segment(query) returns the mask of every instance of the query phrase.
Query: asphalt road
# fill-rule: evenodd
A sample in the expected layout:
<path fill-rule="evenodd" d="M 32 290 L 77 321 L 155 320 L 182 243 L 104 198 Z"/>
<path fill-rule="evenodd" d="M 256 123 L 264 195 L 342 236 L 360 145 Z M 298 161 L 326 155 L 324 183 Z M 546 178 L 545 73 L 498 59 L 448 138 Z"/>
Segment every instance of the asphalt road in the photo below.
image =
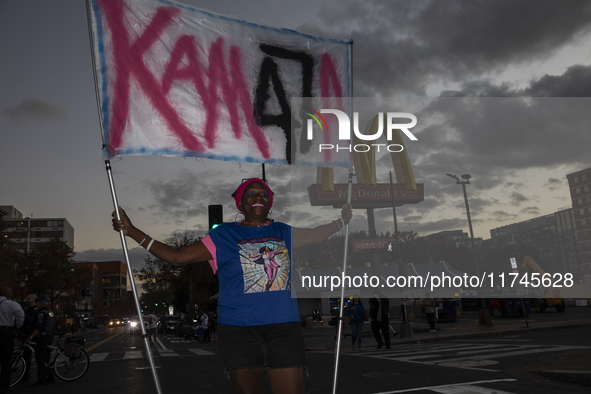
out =
<path fill-rule="evenodd" d="M 437 342 L 400 344 L 389 350 L 366 349 L 361 352 L 343 350 L 340 361 L 338 392 L 359 394 L 394 393 L 464 393 L 469 392 L 492 393 L 530 393 L 534 391 L 538 394 L 563 393 L 589 393 L 589 386 L 570 384 L 535 374 L 538 366 L 582 348 L 591 350 L 591 341 L 588 328 L 556 330 L 459 340 L 446 340 Z M 125 327 L 85 332 L 91 361 L 89 372 L 77 382 L 58 382 L 41 388 L 20 384 L 15 387 L 15 393 L 54 393 L 113 394 L 156 393 L 154 382 L 145 354 L 143 339 L 138 335 L 129 335 Z M 230 385 L 223 377 L 223 367 L 217 353 L 216 344 L 182 340 L 170 335 L 167 339 L 161 339 L 154 352 L 158 375 L 163 393 L 231 393 Z M 334 357 L 333 351 L 308 351 L 307 356 L 310 375 L 307 381 L 308 393 L 330 393 L 332 389 Z"/>

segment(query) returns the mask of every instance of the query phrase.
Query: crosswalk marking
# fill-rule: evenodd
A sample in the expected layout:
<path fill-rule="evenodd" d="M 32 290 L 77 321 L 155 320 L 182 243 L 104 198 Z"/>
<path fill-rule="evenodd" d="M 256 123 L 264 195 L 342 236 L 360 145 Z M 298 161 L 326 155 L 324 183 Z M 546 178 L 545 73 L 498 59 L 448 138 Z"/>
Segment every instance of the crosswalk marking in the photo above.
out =
<path fill-rule="evenodd" d="M 512 394 L 514 393 L 495 389 L 471 385 L 462 385 L 460 386 L 445 387 L 429 390 L 431 391 L 443 394 L 465 394 L 469 393 L 490 394 Z"/>
<path fill-rule="evenodd" d="M 196 348 L 192 348 L 194 349 L 187 349 L 190 351 L 198 355 L 214 355 L 214 353 L 202 349 Z"/>
<path fill-rule="evenodd" d="M 451 384 L 445 385 L 413 388 L 375 393 L 373 394 L 391 394 L 408 393 L 422 391 L 428 391 L 449 394 L 465 394 L 469 393 L 492 394 L 515 394 L 515 393 L 479 386 L 480 384 L 507 382 L 515 382 L 517 379 L 496 379 L 494 380 L 487 380 L 471 382 Z"/>
<path fill-rule="evenodd" d="M 107 357 L 109 353 L 94 353 L 89 356 L 89 361 L 92 362 L 98 362 L 102 361 Z"/>
<path fill-rule="evenodd" d="M 93 353 L 89 354 L 89 360 L 92 362 L 98 362 L 120 360 L 129 360 L 147 358 L 145 351 L 141 350 L 134 350 L 132 351 L 105 353 Z M 210 351 L 198 348 L 169 349 L 166 348 L 162 349 L 156 348 L 153 352 L 154 357 L 168 357 L 191 356 L 207 356 L 216 355 L 215 351 Z"/>
<path fill-rule="evenodd" d="M 412 344 L 397 346 L 392 349 L 364 349 L 363 351 L 343 350 L 342 355 L 357 357 L 365 357 L 427 365 L 441 365 L 455 368 L 479 370 L 490 372 L 498 372 L 498 370 L 481 368 L 474 366 L 464 366 L 461 361 L 471 361 L 494 360 L 501 358 L 548 352 L 560 352 L 577 349 L 586 349 L 591 347 L 585 346 L 539 345 L 535 345 L 520 343 L 503 343 L 491 344 L 469 343 L 465 342 L 461 343 L 456 342 L 444 344 Z"/>
<path fill-rule="evenodd" d="M 143 354 L 142 351 L 127 351 L 129 352 L 125 352 L 124 359 L 132 359 L 143 358 Z"/>

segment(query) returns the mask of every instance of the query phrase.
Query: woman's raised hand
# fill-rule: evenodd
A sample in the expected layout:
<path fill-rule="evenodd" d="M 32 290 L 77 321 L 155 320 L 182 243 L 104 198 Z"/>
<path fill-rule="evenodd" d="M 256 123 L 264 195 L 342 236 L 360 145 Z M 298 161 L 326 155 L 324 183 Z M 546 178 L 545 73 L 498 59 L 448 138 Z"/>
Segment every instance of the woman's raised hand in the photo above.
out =
<path fill-rule="evenodd" d="M 128 233 L 129 229 L 133 226 L 130 220 L 123 209 L 120 206 L 118 207 L 121 220 L 117 220 L 117 216 L 115 211 L 113 211 L 112 216 L 113 229 L 118 232 L 123 230 L 124 235 L 128 235 Z"/>

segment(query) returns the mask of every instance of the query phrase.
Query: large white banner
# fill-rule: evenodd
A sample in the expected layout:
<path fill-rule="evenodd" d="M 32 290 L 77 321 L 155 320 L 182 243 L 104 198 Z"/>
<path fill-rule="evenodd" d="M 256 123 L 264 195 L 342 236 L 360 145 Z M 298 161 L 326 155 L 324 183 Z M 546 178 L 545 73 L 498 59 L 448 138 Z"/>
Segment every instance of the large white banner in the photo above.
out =
<path fill-rule="evenodd" d="M 292 135 L 292 119 L 301 118 L 302 109 L 290 106 L 290 97 L 334 97 L 333 107 L 346 106 L 337 97 L 350 97 L 350 43 L 346 41 L 312 36 L 285 29 L 271 27 L 223 16 L 164 0 L 91 0 L 91 19 L 104 137 L 104 157 L 136 155 L 194 156 L 231 161 L 281 163 L 296 163 L 305 157 L 306 164 L 327 165 L 346 165 L 347 157 L 319 155 L 311 150 L 304 134 Z"/>

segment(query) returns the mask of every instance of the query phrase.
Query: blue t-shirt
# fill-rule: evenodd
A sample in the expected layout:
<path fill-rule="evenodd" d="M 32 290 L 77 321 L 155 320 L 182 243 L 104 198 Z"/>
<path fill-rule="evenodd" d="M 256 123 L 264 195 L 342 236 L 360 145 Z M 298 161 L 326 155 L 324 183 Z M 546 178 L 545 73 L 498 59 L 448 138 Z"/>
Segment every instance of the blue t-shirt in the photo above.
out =
<path fill-rule="evenodd" d="M 268 226 L 258 227 L 248 227 L 225 222 L 211 231 L 203 241 L 216 261 L 212 265 L 217 272 L 219 279 L 218 322 L 222 324 L 240 326 L 250 326 L 300 321 L 297 298 L 292 298 L 291 285 L 291 227 L 282 223 L 273 223 Z M 212 250 L 208 237 L 215 247 L 215 251 Z"/>

